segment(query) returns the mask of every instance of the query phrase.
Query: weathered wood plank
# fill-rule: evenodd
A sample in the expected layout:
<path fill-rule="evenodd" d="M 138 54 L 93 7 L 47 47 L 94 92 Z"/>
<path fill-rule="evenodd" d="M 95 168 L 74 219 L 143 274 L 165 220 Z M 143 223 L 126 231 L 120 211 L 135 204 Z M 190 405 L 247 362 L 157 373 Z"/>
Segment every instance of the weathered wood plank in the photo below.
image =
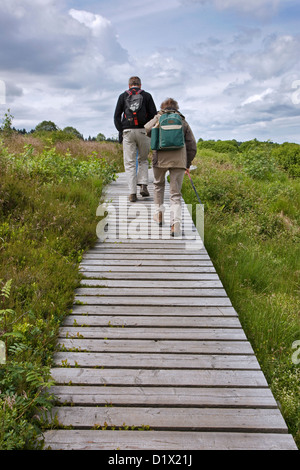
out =
<path fill-rule="evenodd" d="M 134 240 L 129 238 L 121 240 L 120 239 L 114 240 L 107 240 L 102 242 L 98 239 L 94 246 L 95 248 L 105 246 L 110 246 L 112 245 L 122 247 L 135 245 L 140 248 L 151 247 L 152 244 L 155 247 L 162 248 L 166 246 L 170 248 L 170 241 L 172 246 L 177 248 L 176 249 L 182 248 L 185 249 L 186 247 L 186 241 L 178 238 L 174 238 L 166 240 L 155 240 L 157 239 L 141 240 L 140 239 Z M 191 243 L 193 243 L 195 248 L 200 249 L 201 244 L 196 240 L 192 240 Z"/>
<path fill-rule="evenodd" d="M 80 344 L 83 339 L 154 339 L 171 340 L 175 339 L 183 341 L 190 340 L 214 340 L 218 341 L 222 340 L 239 341 L 248 341 L 242 328 L 236 328 L 232 329 L 228 328 L 159 328 L 152 327 L 146 328 L 137 327 L 135 328 L 125 327 L 121 328 L 103 327 L 90 327 L 66 326 L 59 329 L 59 337 L 65 339 L 77 339 Z"/>
<path fill-rule="evenodd" d="M 237 316 L 232 317 L 218 316 L 199 316 L 195 317 L 185 316 L 145 316 L 138 315 L 134 316 L 124 315 L 92 315 L 94 314 L 78 315 L 70 314 L 65 318 L 64 323 L 65 326 L 89 326 L 102 327 L 106 326 L 117 327 L 150 327 L 148 326 L 164 328 L 193 328 L 197 327 L 214 328 L 240 328 L 241 326 L 240 322 Z"/>
<path fill-rule="evenodd" d="M 254 355 L 230 355 L 222 354 L 216 355 L 212 354 L 208 355 L 177 354 L 125 353 L 107 353 L 65 352 L 58 352 L 54 354 L 54 364 L 59 367 L 63 367 L 64 363 L 72 367 L 101 367 L 118 368 L 122 369 L 127 368 L 157 368 L 158 363 L 161 369 L 220 369 L 237 370 L 241 369 L 248 370 L 260 370 L 259 364 Z"/>
<path fill-rule="evenodd" d="M 192 260 L 170 259 L 170 260 L 159 258 L 161 259 L 147 259 L 142 257 L 139 259 L 119 259 L 121 258 L 105 260 L 104 258 L 94 259 L 83 259 L 81 263 L 81 267 L 88 266 L 106 266 L 110 267 L 115 266 L 139 266 L 155 266 L 160 267 L 158 266 L 173 267 L 171 266 L 187 267 L 200 266 L 198 267 L 209 266 L 213 266 L 212 262 L 208 260 Z"/>
<path fill-rule="evenodd" d="M 164 316 L 184 317 L 219 316 L 228 318 L 233 316 L 238 317 L 235 309 L 231 306 L 167 306 L 156 305 L 150 306 L 144 304 L 142 309 L 140 306 L 128 305 L 73 305 L 71 312 L 85 316 L 88 314 L 99 315 L 105 314 L 116 315 L 126 315 L 147 316 L 152 315 L 159 316 L 163 315 Z"/>
<path fill-rule="evenodd" d="M 119 247 L 115 244 L 111 243 L 104 243 L 103 246 L 99 246 L 94 248 L 89 249 L 89 251 L 83 256 L 93 255 L 112 254 L 116 255 L 121 254 L 131 255 L 130 254 L 154 255 L 162 254 L 167 255 L 181 255 L 185 254 L 186 256 L 193 255 L 197 255 L 208 256 L 207 252 L 204 248 L 193 251 L 182 248 L 177 249 L 169 245 L 162 248 L 155 247 L 151 247 L 146 244 L 141 248 L 137 248 L 132 245 L 125 247 Z"/>
<path fill-rule="evenodd" d="M 115 248 L 117 250 L 125 250 L 129 252 L 136 250 L 138 250 L 143 253 L 145 249 L 145 253 L 148 250 L 152 252 L 157 250 L 162 251 L 167 254 L 172 252 L 177 253 L 186 253 L 207 254 L 205 247 L 197 241 L 190 240 L 187 245 L 187 242 L 176 238 L 171 240 L 154 239 L 144 240 L 135 240 L 125 239 L 107 240 L 103 242 L 96 242 L 92 250 L 96 251 L 100 250 L 101 252 L 106 250 L 110 252 Z"/>
<path fill-rule="evenodd" d="M 222 341 L 205 340 L 197 341 L 187 340 L 183 341 L 169 340 L 145 340 L 121 339 L 99 340 L 77 339 L 59 338 L 57 344 L 61 347 L 68 349 L 76 348 L 80 352 L 118 352 L 152 352 L 186 354 L 184 353 L 201 354 L 253 354 L 250 344 L 246 341 L 232 341 L 228 340 Z"/>
<path fill-rule="evenodd" d="M 105 230 L 107 234 L 107 239 L 118 237 L 125 240 L 129 238 L 144 240 L 151 240 L 156 239 L 167 240 L 172 238 L 170 234 L 170 227 L 168 223 L 160 227 L 155 223 L 148 219 L 140 220 L 133 219 L 131 220 L 123 220 L 117 219 L 117 223 L 113 220 L 109 221 Z M 198 235 L 191 222 L 189 223 L 182 221 L 182 231 L 179 237 L 184 241 L 189 239 L 194 240 Z"/>
<path fill-rule="evenodd" d="M 150 431 L 142 431 L 134 432 L 130 431 L 72 430 L 55 430 L 46 432 L 45 436 L 48 444 L 54 450 L 64 449 L 73 450 L 151 450 L 155 451 L 162 450 L 184 450 L 287 450 L 296 450 L 295 444 L 291 436 L 286 434 L 231 432 L 212 432 Z"/>
<path fill-rule="evenodd" d="M 162 234 L 164 235 L 159 234 L 150 238 L 147 234 L 144 235 L 139 238 L 132 239 L 133 242 L 141 241 L 150 243 L 155 241 L 159 242 L 164 241 L 170 241 L 170 243 L 173 243 L 173 237 L 170 236 L 169 233 Z M 184 237 L 181 237 L 181 241 L 182 241 L 186 244 L 185 249 L 193 251 L 196 247 L 200 250 L 203 245 L 202 240 L 196 240 L 186 237 L 184 240 Z M 110 234 L 110 238 L 102 243 L 117 243 L 122 239 L 127 241 L 131 238 L 124 238 L 118 233 L 116 237 L 114 234 Z"/>
<path fill-rule="evenodd" d="M 184 279 L 180 281 L 169 281 L 164 279 L 160 280 L 143 280 L 135 279 L 133 283 L 132 280 L 124 279 L 119 280 L 111 279 L 83 279 L 80 283 L 82 287 L 96 287 L 119 288 L 130 288 L 134 287 L 135 289 L 140 288 L 151 288 L 149 289 L 157 288 L 164 289 L 168 288 L 175 289 L 209 289 L 223 288 L 221 281 L 217 280 L 206 280 L 190 281 Z"/>
<path fill-rule="evenodd" d="M 127 295 L 127 297 L 109 296 L 94 296 L 75 295 L 75 303 L 78 302 L 90 305 L 141 305 L 141 309 L 143 305 L 178 306 L 231 306 L 231 303 L 228 297 L 198 297 L 200 298 L 192 297 L 163 297 L 165 298 L 144 296 L 145 297 Z"/>
<path fill-rule="evenodd" d="M 169 254 L 163 253 L 148 254 L 143 251 L 140 253 L 98 253 L 100 252 L 94 253 L 89 252 L 82 257 L 83 261 L 88 260 L 100 260 L 109 261 L 109 263 L 113 260 L 151 260 L 163 260 L 168 261 L 172 260 L 181 261 L 210 261 L 209 255 L 195 254 L 190 253 L 182 254 L 174 254 L 173 252 Z"/>
<path fill-rule="evenodd" d="M 141 386 L 152 386 L 211 387 L 241 387 L 256 388 L 269 387 L 262 372 L 258 370 L 219 370 L 215 369 L 211 370 L 180 370 L 179 374 L 177 369 L 172 370 L 166 369 L 127 369 L 121 374 L 119 369 L 103 369 L 77 368 L 62 367 L 64 368 L 53 368 L 50 373 L 57 384 L 65 384 L 70 385 L 70 381 L 73 385 L 100 385 Z"/>
<path fill-rule="evenodd" d="M 102 279 L 126 280 L 127 282 L 130 280 L 147 280 L 145 281 L 154 280 L 156 281 L 161 280 L 168 280 L 166 281 L 175 280 L 180 280 L 184 278 L 185 281 L 192 280 L 219 280 L 218 275 L 214 272 L 201 272 L 192 274 L 185 271 L 184 277 L 181 272 L 150 272 L 146 270 L 141 271 L 137 270 L 129 271 L 111 270 L 108 268 L 101 271 L 97 270 L 97 268 L 93 267 L 93 270 L 85 269 L 81 269 L 83 277 L 87 279 L 95 278 Z"/>
<path fill-rule="evenodd" d="M 277 408 L 277 404 L 270 390 L 266 388 L 224 388 L 208 387 L 204 388 L 194 387 L 141 387 L 79 386 L 73 385 L 71 386 L 54 386 L 51 390 L 57 399 L 63 402 L 78 404 L 97 405 L 127 406 L 131 405 L 164 406 L 175 406 L 186 407 L 190 406 L 199 407 L 234 407 Z"/>
<path fill-rule="evenodd" d="M 84 286 L 75 290 L 75 294 L 79 296 L 120 296 L 124 297 L 131 296 L 150 297 L 148 296 L 157 297 L 185 297 L 189 296 L 190 298 L 201 297 L 227 297 L 226 291 L 221 288 L 187 288 L 183 289 L 173 288 L 148 288 L 136 287 L 133 285 L 130 287 L 100 287 L 102 288 Z"/>
<path fill-rule="evenodd" d="M 110 407 L 66 407 L 54 407 L 52 411 L 52 415 L 57 417 L 58 421 L 64 426 L 70 426 L 84 428 L 90 428 L 97 425 L 110 427 L 115 426 L 136 426 L 134 427 L 148 426 L 153 429 L 167 429 L 180 430 L 184 429 L 195 430 L 235 431 L 252 432 L 275 432 L 286 433 L 287 429 L 279 410 L 275 409 L 258 409 L 238 408 L 232 409 L 200 408 L 167 408 L 157 407 L 153 408 L 125 407 L 120 408 Z"/>
<path fill-rule="evenodd" d="M 166 279 L 170 279 L 169 274 L 172 273 L 180 273 L 182 277 L 182 275 L 188 273 L 216 273 L 214 266 L 167 266 L 139 265 L 140 266 L 134 265 L 129 266 L 124 265 L 120 266 L 112 265 L 81 265 L 80 269 L 84 274 L 86 270 L 92 272 L 92 271 L 101 272 L 120 272 L 131 273 L 129 272 L 140 273 L 144 272 L 151 273 L 164 273 Z"/>

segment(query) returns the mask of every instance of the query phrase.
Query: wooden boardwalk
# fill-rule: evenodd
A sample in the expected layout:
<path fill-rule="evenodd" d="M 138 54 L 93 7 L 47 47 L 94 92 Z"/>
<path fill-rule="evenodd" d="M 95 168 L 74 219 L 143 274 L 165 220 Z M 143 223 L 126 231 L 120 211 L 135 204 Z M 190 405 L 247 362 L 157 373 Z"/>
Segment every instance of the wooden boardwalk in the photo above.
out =
<path fill-rule="evenodd" d="M 237 316 L 184 205 L 184 235 L 180 238 L 170 239 L 168 222 L 161 229 L 152 224 L 153 188 L 150 183 L 150 198 L 139 198 L 135 204 L 128 204 L 125 174 L 120 174 L 118 180 L 107 187 L 106 200 L 110 202 L 112 215 L 103 239 L 84 256 L 81 266 L 84 278 L 76 292 L 73 310 L 60 329 L 59 342 L 60 351 L 55 354 L 52 375 L 56 385 L 51 389 L 60 403 L 52 412 L 61 425 L 70 429 L 49 430 L 45 434 L 45 445 L 55 450 L 149 450 L 296 449 L 294 441 L 288 430 Z"/>

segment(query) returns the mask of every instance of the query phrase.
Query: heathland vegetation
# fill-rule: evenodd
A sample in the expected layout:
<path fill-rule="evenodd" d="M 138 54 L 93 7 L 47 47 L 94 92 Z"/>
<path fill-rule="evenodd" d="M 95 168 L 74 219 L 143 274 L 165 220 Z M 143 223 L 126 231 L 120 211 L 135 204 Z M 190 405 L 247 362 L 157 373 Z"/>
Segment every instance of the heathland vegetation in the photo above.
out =
<path fill-rule="evenodd" d="M 300 145 L 290 143 L 278 144 L 254 140 L 242 143 L 234 141 L 204 141 L 200 139 L 198 143 L 198 155 L 193 163 L 197 168 L 190 173 L 205 209 L 205 245 L 232 302 L 239 315 L 244 330 L 251 343 L 290 430 L 300 447 L 300 310 L 299 287 L 300 261 Z M 196 204 L 197 199 L 189 181 L 186 177 L 183 188 L 183 195 L 186 202 Z"/>
<path fill-rule="evenodd" d="M 38 137 L 32 134 L 26 135 L 3 131 L 0 135 L 0 343 L 5 345 L 6 358 L 1 355 L 0 374 L 0 450 L 37 448 L 43 424 L 40 419 L 41 410 L 50 407 L 49 387 L 52 382 L 49 373 L 59 325 L 72 306 L 74 290 L 78 285 L 80 278 L 78 266 L 83 252 L 96 242 L 96 211 L 100 201 L 103 187 L 114 179 L 117 171 L 122 170 L 121 146 L 116 143 L 85 141 L 77 138 L 53 142 L 53 132 Z M 53 131 L 56 139 L 58 131 Z"/>
<path fill-rule="evenodd" d="M 0 449 L 37 449 L 43 426 L 39 412 L 52 406 L 49 391 L 51 378 L 49 374 L 59 326 L 72 307 L 74 291 L 80 280 L 79 265 L 83 252 L 96 242 L 97 209 L 104 185 L 113 180 L 117 171 L 123 171 L 121 146 L 116 142 L 108 142 L 100 135 L 98 140 L 83 141 L 82 136 L 53 129 L 29 133 L 20 133 L 12 130 L 8 114 L 0 134 L 0 339 L 5 345 L 6 359 L 0 367 Z M 256 354 L 285 419 L 299 446 L 300 402 L 299 388 L 300 370 L 299 286 L 300 146 L 295 144 L 277 144 L 266 142 L 204 141 L 200 138 L 192 176 L 205 208 L 205 244 Z M 182 188 L 186 203 L 198 203 L 187 177 Z"/>

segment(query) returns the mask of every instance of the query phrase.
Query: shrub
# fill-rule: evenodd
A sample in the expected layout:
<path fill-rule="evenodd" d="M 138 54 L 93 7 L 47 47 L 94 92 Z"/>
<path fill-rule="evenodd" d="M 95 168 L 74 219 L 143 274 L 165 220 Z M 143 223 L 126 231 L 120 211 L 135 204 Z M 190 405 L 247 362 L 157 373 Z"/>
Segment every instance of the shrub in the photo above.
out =
<path fill-rule="evenodd" d="M 258 179 L 263 179 L 270 178 L 276 171 L 276 167 L 275 162 L 271 155 L 270 149 L 256 148 L 250 148 L 242 153 L 241 159 L 243 164 L 243 169 L 245 173 L 253 178 Z"/>
<path fill-rule="evenodd" d="M 199 139 L 197 145 L 198 149 L 210 149 L 220 153 L 233 152 L 237 152 L 239 149 L 238 144 L 236 140 L 229 140 L 225 141 L 217 140 L 219 141 L 209 140 L 205 141 L 201 139 Z"/>
<path fill-rule="evenodd" d="M 282 168 L 287 171 L 290 176 L 295 177 L 300 177 L 300 145 L 291 143 L 284 143 L 272 151 L 272 155 L 276 158 Z"/>

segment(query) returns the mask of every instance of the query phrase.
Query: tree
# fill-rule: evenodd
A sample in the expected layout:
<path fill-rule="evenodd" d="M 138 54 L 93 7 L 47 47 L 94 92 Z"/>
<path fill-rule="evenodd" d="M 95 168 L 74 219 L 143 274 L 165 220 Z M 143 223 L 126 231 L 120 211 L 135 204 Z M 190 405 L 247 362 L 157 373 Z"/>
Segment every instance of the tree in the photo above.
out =
<path fill-rule="evenodd" d="M 58 130 L 58 128 L 55 123 L 54 123 L 51 121 L 42 121 L 42 122 L 38 124 L 35 128 L 35 130 L 36 132 L 45 131 L 49 132 Z"/>
<path fill-rule="evenodd" d="M 83 140 L 83 136 L 78 130 L 71 126 L 68 126 L 63 129 L 63 131 L 64 133 L 71 134 L 71 135 L 76 137 L 82 140 Z"/>
<path fill-rule="evenodd" d="M 99 133 L 96 138 L 97 143 L 98 142 L 105 141 L 106 139 L 104 135 L 105 134 Z"/>
<path fill-rule="evenodd" d="M 14 116 L 13 117 L 11 113 L 9 108 L 4 116 L 4 118 L 2 121 L 3 123 L 0 129 L 2 131 L 7 135 L 10 135 L 13 131 L 12 127 L 11 127 Z"/>

